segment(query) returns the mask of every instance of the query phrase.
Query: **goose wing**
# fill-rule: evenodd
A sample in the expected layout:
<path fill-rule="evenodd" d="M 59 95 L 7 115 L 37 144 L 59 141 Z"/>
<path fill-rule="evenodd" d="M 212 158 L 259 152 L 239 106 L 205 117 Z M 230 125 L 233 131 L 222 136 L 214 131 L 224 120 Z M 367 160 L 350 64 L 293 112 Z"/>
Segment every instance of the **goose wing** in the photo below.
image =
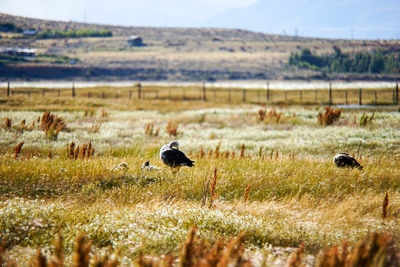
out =
<path fill-rule="evenodd" d="M 175 149 L 165 150 L 161 155 L 161 158 L 164 163 L 169 166 L 174 167 L 183 166 L 187 166 L 192 167 L 194 162 L 188 158 L 186 156 L 182 151 Z"/>

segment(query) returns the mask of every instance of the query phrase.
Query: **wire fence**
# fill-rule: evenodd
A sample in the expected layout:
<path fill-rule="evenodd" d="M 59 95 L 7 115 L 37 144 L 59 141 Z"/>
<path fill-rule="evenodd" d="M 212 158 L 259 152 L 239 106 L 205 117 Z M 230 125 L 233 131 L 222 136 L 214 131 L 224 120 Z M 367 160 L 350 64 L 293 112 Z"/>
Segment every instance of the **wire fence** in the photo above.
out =
<path fill-rule="evenodd" d="M 61 97 L 84 98 L 117 99 L 121 98 L 135 101 L 146 100 L 194 101 L 208 101 L 224 103 L 243 103 L 274 104 L 298 104 L 311 105 L 315 104 L 350 105 L 399 105 L 399 87 L 397 82 L 395 88 L 368 89 L 370 88 L 348 89 L 333 89 L 330 83 L 329 88 L 289 90 L 271 89 L 252 89 L 224 88 L 200 86 L 143 86 L 140 82 L 132 87 L 121 87 L 115 88 L 109 87 L 75 88 L 74 82 L 71 89 L 27 88 L 12 88 L 9 81 L 7 87 L 1 91 L 0 97 L 18 97 L 16 96 L 32 97 L 38 96 L 45 97 Z"/>

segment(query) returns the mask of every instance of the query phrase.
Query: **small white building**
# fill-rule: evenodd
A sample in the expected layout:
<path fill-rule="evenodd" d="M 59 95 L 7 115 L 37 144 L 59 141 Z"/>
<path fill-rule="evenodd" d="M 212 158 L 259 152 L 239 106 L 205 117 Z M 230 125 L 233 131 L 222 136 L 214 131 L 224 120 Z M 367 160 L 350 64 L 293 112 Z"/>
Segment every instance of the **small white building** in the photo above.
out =
<path fill-rule="evenodd" d="M 23 32 L 23 36 L 24 35 L 32 36 L 38 33 L 37 32 L 36 30 L 24 30 Z"/>
<path fill-rule="evenodd" d="M 31 48 L 27 48 L 9 47 L 0 47 L 0 54 L 7 55 L 12 55 L 28 57 L 32 57 L 36 56 L 36 50 Z"/>
<path fill-rule="evenodd" d="M 139 36 L 135 35 L 133 35 L 129 37 L 128 42 L 130 45 L 135 46 L 144 46 L 143 42 L 143 38 Z"/>

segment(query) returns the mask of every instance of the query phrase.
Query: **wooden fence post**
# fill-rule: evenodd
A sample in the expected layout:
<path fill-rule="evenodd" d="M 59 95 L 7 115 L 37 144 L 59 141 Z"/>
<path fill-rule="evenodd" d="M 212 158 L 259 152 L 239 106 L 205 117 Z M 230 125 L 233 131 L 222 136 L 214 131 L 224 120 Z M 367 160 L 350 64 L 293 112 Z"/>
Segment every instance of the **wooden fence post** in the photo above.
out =
<path fill-rule="evenodd" d="M 42 92 L 42 96 L 45 97 L 45 90 L 43 88 Z"/>
<path fill-rule="evenodd" d="M 287 103 L 287 91 L 285 89 L 284 93 L 285 99 L 285 103 Z"/>
<path fill-rule="evenodd" d="M 348 105 L 348 91 L 346 88 L 345 93 L 345 104 Z"/>
<path fill-rule="evenodd" d="M 268 103 L 270 100 L 270 93 L 269 82 L 267 82 L 267 99 Z"/>
<path fill-rule="evenodd" d="M 214 87 L 213 92 L 213 102 L 217 101 L 216 100 L 216 90 Z"/>
<path fill-rule="evenodd" d="M 302 104 L 302 90 L 299 90 L 299 94 L 300 104 Z"/>
<path fill-rule="evenodd" d="M 91 94 L 92 93 L 88 92 L 88 98 L 91 98 Z"/>
<path fill-rule="evenodd" d="M 359 104 L 361 107 L 362 103 L 362 90 L 360 87 L 359 92 Z"/>
<path fill-rule="evenodd" d="M 315 98 L 315 102 L 317 102 L 317 89 L 314 90 Z"/>
<path fill-rule="evenodd" d="M 204 81 L 203 83 L 203 101 L 207 101 L 206 94 L 206 86 Z"/>
<path fill-rule="evenodd" d="M 75 89 L 75 81 L 73 81 L 72 90 L 72 97 L 75 97 L 76 96 Z"/>
<path fill-rule="evenodd" d="M 105 92 L 103 90 L 101 98 L 102 96 L 103 100 L 105 97 Z"/>
<path fill-rule="evenodd" d="M 329 84 L 329 105 L 332 105 L 333 101 L 332 100 L 332 90 L 331 81 Z"/>
<path fill-rule="evenodd" d="M 61 95 L 61 90 L 59 88 L 58 93 L 58 97 L 62 96 Z"/>
<path fill-rule="evenodd" d="M 396 87 L 395 91 L 396 89 L 395 98 L 396 98 L 395 101 L 396 105 L 400 104 L 399 103 L 399 86 L 397 81 L 396 83 Z"/>
<path fill-rule="evenodd" d="M 141 97 L 141 84 L 140 81 L 137 85 L 138 89 L 138 98 L 140 101 Z"/>
<path fill-rule="evenodd" d="M 261 102 L 260 101 L 260 90 L 257 90 L 257 103 Z"/>
<path fill-rule="evenodd" d="M 374 93 L 374 102 L 376 105 L 377 101 L 377 90 L 375 90 Z"/>
<path fill-rule="evenodd" d="M 11 81 L 7 80 L 7 97 L 11 96 L 10 95 L 10 82 Z"/>
<path fill-rule="evenodd" d="M 132 97 L 132 90 L 129 90 L 129 99 L 133 98 Z"/>
<path fill-rule="evenodd" d="M 394 90 L 396 89 L 392 90 L 392 103 L 395 104 L 396 104 L 396 90 Z"/>
<path fill-rule="evenodd" d="M 246 91 L 244 88 L 243 91 L 242 102 L 246 102 Z"/>

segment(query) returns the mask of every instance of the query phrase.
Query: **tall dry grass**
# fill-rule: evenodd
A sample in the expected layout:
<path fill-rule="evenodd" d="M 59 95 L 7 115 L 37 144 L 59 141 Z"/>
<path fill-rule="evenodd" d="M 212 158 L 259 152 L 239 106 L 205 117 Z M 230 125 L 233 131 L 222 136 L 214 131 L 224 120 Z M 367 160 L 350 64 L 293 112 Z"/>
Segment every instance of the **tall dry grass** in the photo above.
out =
<path fill-rule="evenodd" d="M 196 266 L 213 267 L 244 266 L 250 267 L 255 265 L 252 258 L 245 255 L 245 243 L 246 233 L 242 232 L 226 243 L 221 239 L 211 244 L 199 238 L 197 226 L 193 226 L 189 232 L 186 239 L 182 245 L 177 258 L 175 252 L 159 257 L 139 253 L 135 261 L 137 266 L 146 267 L 168 267 L 173 266 L 192 267 Z M 390 235 L 374 233 L 357 243 L 350 251 L 348 242 L 344 241 L 340 251 L 338 246 L 327 247 L 323 249 L 312 266 L 319 267 L 359 267 L 398 266 L 400 263 L 400 249 L 393 247 L 393 240 Z M 35 255 L 30 261 L 30 266 L 35 267 L 56 267 L 71 266 L 78 267 L 101 266 L 111 267 L 120 265 L 120 261 L 116 255 L 112 256 L 108 253 L 101 256 L 96 254 L 93 255 L 91 243 L 87 236 L 80 234 L 76 237 L 73 260 L 71 264 L 66 263 L 63 244 L 63 240 L 60 234 L 56 241 L 53 254 L 49 256 L 43 254 L 42 249 L 38 248 Z M 304 263 L 305 247 L 303 243 L 296 250 L 287 260 L 286 266 L 291 267 L 311 266 Z M 7 266 L 19 266 L 16 262 L 11 259 L 5 261 L 7 253 L 6 247 L 7 245 L 4 239 L 0 249 L 0 264 Z"/>
<path fill-rule="evenodd" d="M 342 112 L 342 109 L 335 109 L 328 106 L 328 107 L 325 108 L 325 113 L 319 112 L 318 117 L 318 121 L 320 125 L 330 125 L 334 122 L 338 120 L 339 120 L 340 117 Z"/>
<path fill-rule="evenodd" d="M 56 140 L 59 133 L 61 131 L 65 129 L 66 125 L 62 117 L 60 117 L 57 115 L 50 112 L 44 112 L 41 117 L 42 118 L 38 118 L 38 124 L 40 121 L 40 127 L 44 132 L 46 137 L 51 140 Z"/>

